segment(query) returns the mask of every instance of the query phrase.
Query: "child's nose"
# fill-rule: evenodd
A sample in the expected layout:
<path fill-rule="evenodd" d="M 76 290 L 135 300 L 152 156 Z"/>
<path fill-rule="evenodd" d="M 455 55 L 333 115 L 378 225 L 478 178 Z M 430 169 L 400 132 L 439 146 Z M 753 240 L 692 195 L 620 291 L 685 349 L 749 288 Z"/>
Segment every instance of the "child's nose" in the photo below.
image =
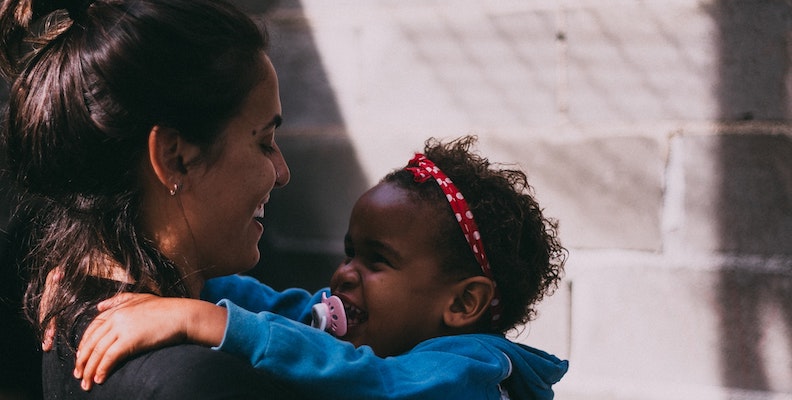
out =
<path fill-rule="evenodd" d="M 333 292 L 340 292 L 352 290 L 360 284 L 360 276 L 358 270 L 354 267 L 354 259 L 351 261 L 342 263 L 335 271 L 331 279 L 331 287 Z"/>

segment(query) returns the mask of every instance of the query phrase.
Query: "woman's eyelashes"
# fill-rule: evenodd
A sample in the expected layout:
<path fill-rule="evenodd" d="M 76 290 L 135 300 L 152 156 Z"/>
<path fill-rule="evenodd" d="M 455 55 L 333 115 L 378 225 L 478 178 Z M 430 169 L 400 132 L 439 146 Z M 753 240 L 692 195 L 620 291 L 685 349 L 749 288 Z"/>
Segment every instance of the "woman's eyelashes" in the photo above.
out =
<path fill-rule="evenodd" d="M 260 146 L 261 150 L 266 154 L 271 154 L 277 151 L 273 143 L 269 142 L 267 143 L 261 143 Z"/>
<path fill-rule="evenodd" d="M 270 128 L 273 130 L 262 137 L 260 143 L 259 141 L 259 146 L 263 153 L 268 154 L 275 153 L 278 149 L 275 141 L 274 132 L 274 128 Z"/>
<path fill-rule="evenodd" d="M 276 115 L 270 122 L 259 131 L 254 130 L 252 133 L 255 136 L 259 135 L 264 139 L 259 145 L 262 150 L 265 154 L 270 154 L 279 151 L 275 142 L 275 132 L 281 125 L 283 121 L 280 115 Z"/>

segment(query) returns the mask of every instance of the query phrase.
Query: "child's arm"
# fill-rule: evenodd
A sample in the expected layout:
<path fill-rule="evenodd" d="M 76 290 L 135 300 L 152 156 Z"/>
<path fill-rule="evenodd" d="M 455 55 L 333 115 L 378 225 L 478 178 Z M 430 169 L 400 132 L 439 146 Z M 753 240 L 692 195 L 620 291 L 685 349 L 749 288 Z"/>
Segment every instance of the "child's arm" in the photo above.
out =
<path fill-rule="evenodd" d="M 100 315 L 87 328 L 80 343 L 74 376 L 83 380 L 83 387 L 87 390 L 95 383 L 103 382 L 116 363 L 134 354 L 175 343 L 188 342 L 216 347 L 221 342 L 226 321 L 226 310 L 205 301 L 189 299 L 165 298 L 150 295 L 122 294 L 99 304 Z M 289 289 L 279 292 L 251 277 L 234 275 L 208 280 L 200 297 L 211 302 L 226 298 L 253 312 L 271 311 L 307 324 L 311 319 L 311 307 L 320 301 L 322 291 L 313 294 L 301 289 Z"/>
<path fill-rule="evenodd" d="M 299 393 L 303 398 L 342 398 L 351 400 L 441 398 L 497 398 L 497 385 L 509 375 L 509 359 L 501 351 L 483 351 L 477 342 L 448 337 L 437 338 L 422 343 L 406 354 L 384 358 L 376 356 L 370 347 L 364 345 L 356 348 L 351 343 L 339 340 L 327 333 L 272 313 L 252 313 L 230 302 L 218 303 L 228 308 L 226 331 L 221 345 L 215 348 L 247 359 L 255 368 L 263 370 Z"/>
<path fill-rule="evenodd" d="M 254 312 L 269 311 L 303 323 L 309 323 L 311 316 L 311 307 L 320 302 L 322 291 L 330 295 L 330 292 L 326 289 L 313 294 L 303 289 L 293 288 L 279 292 L 254 278 L 249 276 L 229 275 L 208 280 L 205 285 L 201 294 L 201 298 L 215 304 L 222 299 L 227 299 L 245 309 Z"/>
<path fill-rule="evenodd" d="M 111 311 L 101 313 L 85 332 L 77 356 L 75 376 L 83 379 L 83 387 L 87 390 L 95 383 L 102 383 L 114 364 L 131 354 L 182 341 L 191 341 L 245 357 L 257 368 L 265 370 L 310 398 L 320 396 L 356 399 L 399 398 L 441 398 L 446 395 L 460 399 L 472 393 L 474 398 L 485 398 L 508 373 L 508 361 L 501 352 L 481 354 L 477 351 L 469 352 L 458 343 L 446 347 L 442 340 L 432 345 L 426 342 L 403 356 L 378 358 L 368 346 L 355 347 L 315 328 L 268 312 L 251 313 L 227 301 L 221 302 L 228 310 L 204 301 L 143 295 L 125 294 L 102 303 L 100 311 L 115 306 Z M 460 381 L 469 382 L 460 386 Z"/>
<path fill-rule="evenodd" d="M 176 343 L 189 342 L 211 346 L 217 346 L 222 340 L 227 318 L 226 309 L 204 301 L 181 298 L 167 298 L 144 294 L 124 293 L 98 304 L 100 313 L 84 332 L 77 353 L 74 376 L 82 381 L 83 390 L 90 390 L 93 383 L 102 383 L 116 363 L 134 354 Z"/>

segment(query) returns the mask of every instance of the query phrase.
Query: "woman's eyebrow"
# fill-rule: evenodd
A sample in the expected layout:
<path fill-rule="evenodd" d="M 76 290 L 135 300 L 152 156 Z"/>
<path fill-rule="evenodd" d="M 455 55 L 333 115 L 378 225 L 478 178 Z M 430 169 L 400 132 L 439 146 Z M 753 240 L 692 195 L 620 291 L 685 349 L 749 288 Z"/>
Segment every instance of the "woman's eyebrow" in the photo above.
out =
<path fill-rule="evenodd" d="M 276 128 L 280 126 L 282 124 L 283 120 L 282 116 L 280 114 L 276 114 L 273 118 L 265 127 L 265 129 L 267 129 L 274 126 Z"/>
<path fill-rule="evenodd" d="M 273 127 L 277 128 L 282 124 L 283 120 L 282 116 L 280 114 L 276 114 L 267 124 L 260 129 L 259 130 L 255 130 L 251 133 L 255 136 L 258 132 L 265 131 Z"/>

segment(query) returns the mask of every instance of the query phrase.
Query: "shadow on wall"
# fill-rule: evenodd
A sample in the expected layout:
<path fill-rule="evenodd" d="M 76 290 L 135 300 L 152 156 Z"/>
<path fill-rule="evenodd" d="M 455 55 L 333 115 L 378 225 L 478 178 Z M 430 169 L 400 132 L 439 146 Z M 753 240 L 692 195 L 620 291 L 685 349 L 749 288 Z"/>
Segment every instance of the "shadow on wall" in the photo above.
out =
<path fill-rule="evenodd" d="M 789 261 L 792 250 L 792 144 L 789 135 L 771 132 L 766 121 L 789 121 L 791 104 L 789 100 L 792 53 L 792 3 L 781 1 L 747 2 L 736 0 L 714 2 L 710 10 L 719 31 L 719 83 L 717 89 L 720 121 L 746 127 L 737 134 L 717 135 L 715 146 L 720 162 L 720 192 L 718 209 L 721 252 L 743 256 L 758 256 L 759 262 L 752 265 L 739 261 L 731 268 L 724 269 L 719 278 L 718 296 L 720 316 L 722 378 L 724 386 L 743 389 L 769 391 L 790 391 L 789 366 L 774 361 L 770 355 L 792 350 L 792 266 Z M 790 360 L 792 354 L 782 354 L 781 360 Z M 752 257 L 740 257 L 736 260 L 748 260 Z M 751 120 L 765 121 L 755 125 Z"/>
<path fill-rule="evenodd" d="M 278 74 L 284 119 L 284 123 L 277 133 L 277 138 L 291 171 L 291 181 L 285 188 L 274 191 L 266 210 L 265 232 L 260 244 L 261 261 L 249 274 L 278 289 L 295 286 L 313 290 L 328 286 L 331 275 L 343 257 L 343 238 L 347 228 L 348 217 L 356 198 L 367 189 L 368 183 L 348 135 L 333 91 L 327 77 L 307 19 L 298 0 L 267 1 L 253 0 L 235 0 L 237 4 L 255 18 L 261 18 L 266 26 L 271 38 L 269 54 Z"/>

